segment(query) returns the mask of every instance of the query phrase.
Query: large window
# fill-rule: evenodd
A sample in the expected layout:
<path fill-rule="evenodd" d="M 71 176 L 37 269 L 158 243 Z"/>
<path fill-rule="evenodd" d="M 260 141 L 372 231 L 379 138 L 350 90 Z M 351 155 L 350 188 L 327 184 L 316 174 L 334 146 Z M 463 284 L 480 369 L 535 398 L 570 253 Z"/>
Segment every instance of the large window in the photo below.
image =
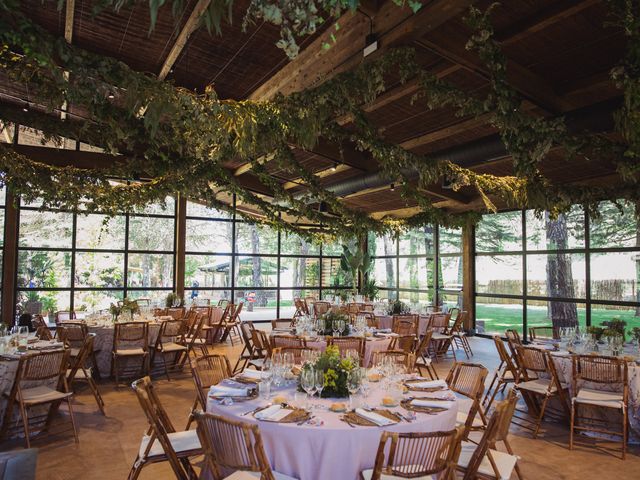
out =
<path fill-rule="evenodd" d="M 53 210 L 40 210 L 38 204 L 22 204 L 19 210 L 17 287 L 19 304 L 27 311 L 48 313 L 72 309 L 78 312 L 103 310 L 124 297 L 139 298 L 161 301 L 174 286 L 175 242 L 175 200 L 167 197 L 165 205 L 153 205 L 139 212 L 112 217 L 98 214 L 75 214 Z"/>
<path fill-rule="evenodd" d="M 242 319 L 255 321 L 266 320 L 282 317 L 291 317 L 295 311 L 293 298 L 312 296 L 319 298 L 347 288 L 339 268 L 342 249 L 339 244 L 314 244 L 298 236 L 243 221 L 228 213 L 208 208 L 194 202 L 187 202 L 185 273 L 185 294 L 187 301 L 207 299 L 213 304 L 223 299 L 245 302 Z"/>
<path fill-rule="evenodd" d="M 601 202 L 597 218 L 587 218 L 581 207 L 576 206 L 566 214 L 553 218 L 547 213 L 537 215 L 532 211 L 518 211 L 485 215 L 476 229 L 475 279 L 476 283 L 476 327 L 479 333 L 503 333 L 506 328 L 514 328 L 526 335 L 528 327 L 553 324 L 558 326 L 595 325 L 614 318 L 626 320 L 628 329 L 640 325 L 640 227 L 635 217 L 634 204 L 622 201 L 617 205 L 611 202 Z"/>

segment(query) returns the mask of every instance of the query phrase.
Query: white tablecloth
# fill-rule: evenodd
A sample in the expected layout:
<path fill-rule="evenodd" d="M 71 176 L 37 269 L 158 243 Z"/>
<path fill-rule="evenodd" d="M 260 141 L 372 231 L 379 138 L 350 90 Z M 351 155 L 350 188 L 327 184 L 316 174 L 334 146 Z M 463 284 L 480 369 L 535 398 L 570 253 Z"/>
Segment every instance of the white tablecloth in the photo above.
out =
<path fill-rule="evenodd" d="M 313 410 L 314 415 L 325 423 L 321 426 L 273 423 L 256 421 L 252 415 L 240 416 L 244 413 L 266 403 L 263 399 L 236 403 L 230 406 L 221 405 L 216 401 L 210 399 L 207 406 L 207 411 L 236 420 L 259 424 L 266 453 L 273 470 L 303 480 L 357 480 L 361 470 L 373 468 L 381 434 L 383 430 L 399 432 L 424 432 L 447 431 L 454 429 L 458 406 L 457 401 L 452 409 L 435 415 L 417 413 L 417 419 L 410 423 L 404 421 L 389 427 L 359 427 L 353 428 L 340 420 L 341 414 L 331 412 L 327 410 Z M 378 387 L 369 394 L 368 403 L 372 406 L 378 406 L 385 391 Z M 294 386 L 277 390 L 274 394 L 284 394 L 290 403 L 294 398 Z M 321 399 L 322 404 L 329 405 L 336 400 Z M 408 413 L 400 406 L 390 410 Z"/>

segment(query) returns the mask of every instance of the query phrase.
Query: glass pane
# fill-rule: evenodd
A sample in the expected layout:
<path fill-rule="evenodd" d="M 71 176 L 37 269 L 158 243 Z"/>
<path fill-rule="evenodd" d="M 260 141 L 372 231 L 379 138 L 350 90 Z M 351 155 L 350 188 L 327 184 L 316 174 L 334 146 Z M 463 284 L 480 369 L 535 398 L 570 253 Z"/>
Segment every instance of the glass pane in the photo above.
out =
<path fill-rule="evenodd" d="M 308 296 L 312 296 L 319 299 L 319 290 L 315 289 L 294 289 L 290 290 L 280 290 L 280 318 L 292 318 L 296 310 L 294 304 L 293 299 L 296 297 L 304 298 Z"/>
<path fill-rule="evenodd" d="M 129 222 L 129 228 L 128 249 L 133 250 L 164 251 L 174 251 L 174 238 L 175 222 L 173 218 L 143 217 L 131 216 Z"/>
<path fill-rule="evenodd" d="M 513 211 L 494 214 L 489 214 L 483 215 L 482 219 L 478 224 L 476 228 L 476 250 L 479 252 L 495 252 L 518 251 L 522 250 L 522 232 L 521 211 Z"/>
<path fill-rule="evenodd" d="M 175 215 L 175 200 L 172 196 L 167 196 L 165 200 L 165 205 L 159 204 L 161 203 L 148 205 L 141 209 L 135 209 L 135 213 L 145 214 L 166 215 Z"/>
<path fill-rule="evenodd" d="M 224 300 L 231 301 L 231 290 L 189 290 L 185 290 L 185 299 L 188 305 L 194 303 L 201 305 L 206 305 L 208 300 L 209 305 L 216 306 L 220 300 Z"/>
<path fill-rule="evenodd" d="M 379 258 L 374 260 L 373 277 L 377 286 L 395 289 L 396 285 L 397 272 L 396 271 L 396 258 Z"/>
<path fill-rule="evenodd" d="M 173 287 L 173 272 L 174 256 L 170 254 L 143 254 L 131 253 L 128 258 L 127 282 L 129 287 Z"/>
<path fill-rule="evenodd" d="M 35 288 L 59 288 L 70 287 L 71 265 L 71 252 L 37 251 L 20 251 L 18 257 L 18 287 Z"/>
<path fill-rule="evenodd" d="M 124 281 L 124 254 L 107 252 L 77 252 L 76 257 L 75 287 L 90 287 L 113 288 L 123 287 Z"/>
<path fill-rule="evenodd" d="M 623 200 L 619 202 L 621 206 L 621 211 L 614 203 L 607 201 L 601 203 L 599 207 L 600 218 L 591 219 L 590 226 L 590 247 L 595 248 L 618 247 L 631 247 L 639 245 L 638 239 L 639 235 L 638 224 L 635 218 L 635 208 L 631 202 Z"/>
<path fill-rule="evenodd" d="M 185 255 L 185 287 L 194 289 L 210 287 L 217 288 L 226 288 L 231 286 L 231 257 L 225 256 L 203 255 Z"/>
<path fill-rule="evenodd" d="M 433 260 L 421 257 L 415 258 L 399 258 L 399 284 L 400 288 L 411 289 L 426 289 L 434 286 L 433 267 Z"/>
<path fill-rule="evenodd" d="M 240 318 L 244 321 L 269 320 L 277 318 L 277 292 L 274 290 L 254 290 L 249 288 L 246 288 L 235 291 L 235 303 L 245 302 Z"/>
<path fill-rule="evenodd" d="M 454 307 L 463 310 L 463 297 L 462 293 L 458 294 L 454 294 L 444 293 L 440 292 L 439 298 L 442 306 L 449 310 Z"/>
<path fill-rule="evenodd" d="M 162 307 L 166 306 L 166 299 L 169 294 L 173 292 L 169 289 L 165 290 L 128 290 L 128 298 L 131 299 L 141 299 L 139 298 L 149 299 L 151 306 L 156 307 Z"/>
<path fill-rule="evenodd" d="M 476 291 L 479 293 L 492 293 L 521 295 L 523 292 L 523 278 L 522 257 L 519 255 L 503 255 L 499 256 L 476 256 Z"/>
<path fill-rule="evenodd" d="M 6 203 L 6 186 L 2 185 L 4 186 L 0 187 L 0 205 L 4 206 Z"/>
<path fill-rule="evenodd" d="M 439 253 L 462 253 L 462 229 L 446 228 L 441 227 L 439 230 Z"/>
<path fill-rule="evenodd" d="M 281 257 L 281 266 L 280 287 L 315 287 L 319 286 L 320 272 L 319 259 L 315 258 L 297 258 Z"/>
<path fill-rule="evenodd" d="M 463 265 L 462 256 L 453 256 L 451 257 L 439 257 L 440 266 L 439 267 L 439 280 L 441 288 L 453 290 L 461 290 L 463 286 Z"/>
<path fill-rule="evenodd" d="M 235 269 L 236 280 L 235 285 L 239 287 L 277 287 L 277 258 L 250 257 L 246 257 L 235 257 L 236 266 Z"/>
<path fill-rule="evenodd" d="M 626 322 L 627 337 L 629 337 L 629 332 L 635 327 L 640 327 L 640 308 L 636 307 L 607 305 L 591 305 L 591 324 L 595 326 L 615 319 L 619 319 Z"/>
<path fill-rule="evenodd" d="M 640 301 L 640 252 L 611 252 L 609 253 L 597 253 L 591 254 L 591 299 L 634 302 Z"/>
<path fill-rule="evenodd" d="M 477 333 L 496 334 L 504 335 L 506 329 L 516 329 L 522 337 L 523 310 L 522 301 L 516 299 L 481 297 L 476 297 L 476 327 Z"/>
<path fill-rule="evenodd" d="M 385 300 L 394 301 L 397 297 L 397 292 L 394 288 L 394 290 L 386 290 L 380 289 L 379 292 L 378 296 L 379 300 Z"/>
<path fill-rule="evenodd" d="M 19 237 L 19 247 L 71 248 L 73 221 L 73 215 L 69 213 L 27 210 L 21 209 L 20 214 Z"/>
<path fill-rule="evenodd" d="M 236 223 L 236 253 L 259 254 L 278 254 L 278 233 L 276 229 L 260 226 L 255 224 L 239 223 Z"/>
<path fill-rule="evenodd" d="M 293 233 L 286 232 L 282 232 L 281 241 L 281 254 L 298 255 L 318 255 L 320 250 L 319 245 L 311 242 Z"/>
<path fill-rule="evenodd" d="M 371 235 L 369 237 L 369 249 L 372 254 L 379 257 L 382 256 L 393 256 L 397 255 L 396 242 L 395 238 L 390 235 L 379 236 Z"/>
<path fill-rule="evenodd" d="M 582 208 L 578 206 L 574 206 L 568 213 L 559 215 L 557 219 L 551 219 L 547 211 L 539 219 L 532 210 L 526 211 L 527 233 L 527 248 L 530 250 L 551 250 L 579 248 L 584 248 L 584 213 Z"/>
<path fill-rule="evenodd" d="M 76 247 L 90 249 L 107 249 L 124 250 L 125 246 L 125 226 L 126 221 L 125 217 L 116 217 L 110 218 L 104 215 L 91 214 L 89 215 L 78 215 L 77 220 Z"/>
<path fill-rule="evenodd" d="M 337 240 L 333 242 L 322 243 L 322 256 L 339 256 L 343 253 L 342 241 Z"/>
<path fill-rule="evenodd" d="M 326 288 L 340 286 L 351 286 L 351 281 L 347 279 L 344 271 L 340 267 L 340 259 L 336 258 L 322 258 L 322 282 L 323 288 Z"/>
<path fill-rule="evenodd" d="M 93 313 L 101 311 L 107 312 L 111 304 L 115 304 L 123 299 L 123 291 L 76 291 L 74 294 L 74 311 L 79 312 Z M 79 317 L 81 316 L 78 312 Z"/>
<path fill-rule="evenodd" d="M 410 306 L 412 311 L 419 312 L 423 306 L 432 304 L 434 300 L 434 296 L 433 291 L 427 292 L 417 292 L 399 291 L 399 299 Z"/>
<path fill-rule="evenodd" d="M 569 298 L 586 298 L 586 267 L 584 254 L 569 254 L 558 253 L 545 255 L 527 255 L 527 287 L 528 295 L 535 296 L 543 296 Z"/>
<path fill-rule="evenodd" d="M 542 301 L 528 300 L 527 305 L 527 321 L 528 327 L 555 325 L 559 327 L 566 327 L 578 325 L 583 329 L 586 325 L 586 305 L 583 303 L 552 301 Z"/>
<path fill-rule="evenodd" d="M 425 255 L 434 253 L 434 227 L 429 225 L 422 227 L 413 229 L 400 235 L 399 240 L 399 255 Z"/>
<path fill-rule="evenodd" d="M 3 235 L 4 230 L 5 210 L 4 208 L 0 208 L 0 251 L 4 244 L 4 233 Z"/>
<path fill-rule="evenodd" d="M 190 216 L 208 218 L 212 218 L 231 219 L 232 215 L 228 212 L 208 207 L 202 204 L 195 202 L 188 201 L 187 204 L 186 215 Z"/>
<path fill-rule="evenodd" d="M 232 232 L 233 222 L 225 222 L 198 220 L 186 220 L 186 251 L 193 252 L 232 253 Z"/>
<path fill-rule="evenodd" d="M 45 316 L 49 315 L 48 322 L 55 323 L 54 311 L 70 310 L 70 290 L 62 291 L 18 291 L 18 303 L 24 310 L 35 313 L 41 313 Z"/>

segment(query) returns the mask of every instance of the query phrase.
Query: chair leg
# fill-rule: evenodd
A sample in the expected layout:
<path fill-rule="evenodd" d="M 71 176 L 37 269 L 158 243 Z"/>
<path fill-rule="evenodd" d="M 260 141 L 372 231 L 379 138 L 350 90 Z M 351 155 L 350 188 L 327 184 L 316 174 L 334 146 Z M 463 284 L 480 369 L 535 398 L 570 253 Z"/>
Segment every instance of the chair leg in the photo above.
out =
<path fill-rule="evenodd" d="M 112 367 L 114 372 L 115 378 L 116 388 L 119 388 L 120 383 L 119 382 L 119 370 L 118 359 L 118 355 L 115 355 L 112 362 Z"/>
<path fill-rule="evenodd" d="M 569 446 L 569 450 L 573 450 L 574 436 L 574 432 L 575 414 L 576 404 L 572 401 L 571 405 L 570 420 L 570 431 Z"/>
<path fill-rule="evenodd" d="M 625 460 L 626 458 L 626 454 L 628 438 L 628 410 L 624 404 L 623 406 L 623 428 L 622 451 L 622 459 Z"/>
<path fill-rule="evenodd" d="M 19 402 L 20 413 L 22 418 L 23 426 L 25 437 L 26 449 L 30 448 L 30 435 L 28 415 L 26 406 L 21 402 Z"/>
<path fill-rule="evenodd" d="M 135 461 L 130 471 L 128 476 L 128 480 L 137 480 L 140 474 L 142 469 L 145 465 L 145 463 L 140 461 L 139 456 Z"/>
<path fill-rule="evenodd" d="M 191 424 L 194 420 L 195 418 L 193 415 L 193 411 L 197 408 L 199 401 L 197 396 L 196 396 L 189 414 L 188 420 L 186 425 L 185 430 L 189 430 Z"/>
<path fill-rule="evenodd" d="M 170 381 L 170 378 L 167 366 L 166 357 L 165 353 L 163 352 L 161 352 L 161 356 L 165 373 L 166 376 L 168 381 Z"/>
<path fill-rule="evenodd" d="M 489 411 L 490 408 L 499 390 L 500 390 L 502 379 L 499 379 L 498 383 L 495 388 L 488 403 L 485 407 L 486 411 Z M 503 386 L 506 387 L 506 381 Z M 489 393 L 488 391 L 487 394 Z"/>
<path fill-rule="evenodd" d="M 495 372 L 490 383 L 489 387 L 488 387 L 484 397 L 482 403 L 485 404 L 490 394 L 491 393 L 495 383 L 499 376 L 499 372 L 501 367 L 498 367 L 498 368 Z"/>
<path fill-rule="evenodd" d="M 105 404 L 103 398 L 102 398 L 97 385 L 93 379 L 94 378 L 87 377 L 89 386 L 93 394 L 99 409 L 102 414 L 106 416 L 104 408 Z"/>
<path fill-rule="evenodd" d="M 91 354 L 92 372 L 98 380 L 101 379 L 101 373 L 99 369 L 97 359 L 96 352 L 92 350 Z"/>
<path fill-rule="evenodd" d="M 516 474 L 519 480 L 523 480 L 523 476 L 520 469 L 518 462 L 516 461 L 514 468 L 516 472 Z M 514 454 L 513 450 L 510 445 L 510 444 L 506 438 L 503 441 L 503 442 L 508 453 L 513 456 Z"/>
<path fill-rule="evenodd" d="M 71 398 L 67 396 L 67 401 L 68 409 L 72 426 L 75 442 L 77 444 L 79 443 L 79 439 L 78 437 L 76 424 L 71 403 Z"/>
<path fill-rule="evenodd" d="M 537 419 L 536 426 L 536 427 L 533 433 L 534 439 L 536 439 L 543 419 L 547 403 L 550 397 L 546 396 L 545 396 L 540 409 L 540 413 Z"/>

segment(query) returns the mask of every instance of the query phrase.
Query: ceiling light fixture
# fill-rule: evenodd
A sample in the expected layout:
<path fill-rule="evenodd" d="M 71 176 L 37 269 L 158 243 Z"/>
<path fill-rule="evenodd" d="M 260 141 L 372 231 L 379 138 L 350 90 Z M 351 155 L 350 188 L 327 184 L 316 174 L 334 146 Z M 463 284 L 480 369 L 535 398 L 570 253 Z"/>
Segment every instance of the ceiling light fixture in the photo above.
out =
<path fill-rule="evenodd" d="M 107 96 L 107 98 L 111 100 L 115 98 L 115 96 L 113 92 L 111 91 L 110 90 Z"/>
<path fill-rule="evenodd" d="M 338 165 L 337 161 L 336 163 L 335 161 L 332 167 L 331 166 L 331 171 L 334 172 L 336 172 Z"/>
<path fill-rule="evenodd" d="M 30 108 L 28 101 L 27 103 L 26 101 L 22 108 L 23 112 L 29 112 Z"/>
<path fill-rule="evenodd" d="M 393 191 L 391 192 L 395 191 L 395 187 L 394 183 L 391 183 L 390 186 L 390 191 Z"/>

